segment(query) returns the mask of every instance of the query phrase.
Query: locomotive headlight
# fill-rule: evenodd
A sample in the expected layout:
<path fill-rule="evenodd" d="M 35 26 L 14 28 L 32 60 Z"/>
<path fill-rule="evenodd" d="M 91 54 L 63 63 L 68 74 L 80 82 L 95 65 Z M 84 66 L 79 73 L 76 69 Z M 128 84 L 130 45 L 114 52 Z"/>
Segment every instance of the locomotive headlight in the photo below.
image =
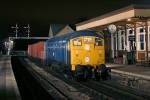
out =
<path fill-rule="evenodd" d="M 89 62 L 90 61 L 90 57 L 85 57 L 85 62 Z"/>
<path fill-rule="evenodd" d="M 90 45 L 85 45 L 85 50 L 90 50 Z"/>

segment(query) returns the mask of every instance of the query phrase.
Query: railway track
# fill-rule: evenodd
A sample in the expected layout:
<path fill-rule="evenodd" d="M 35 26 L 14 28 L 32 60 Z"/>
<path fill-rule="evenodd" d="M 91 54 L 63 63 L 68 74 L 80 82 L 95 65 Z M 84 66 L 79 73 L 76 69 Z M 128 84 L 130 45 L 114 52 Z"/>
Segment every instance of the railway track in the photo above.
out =
<path fill-rule="evenodd" d="M 12 57 L 11 60 L 12 67 L 14 72 L 15 78 L 16 79 L 19 90 L 21 97 L 22 100 L 46 100 L 48 98 L 51 100 L 53 100 L 51 96 L 49 95 L 47 91 L 45 91 L 43 87 L 39 83 L 30 73 L 21 63 L 16 57 Z"/>
<path fill-rule="evenodd" d="M 98 82 L 89 80 L 88 82 L 84 82 L 80 83 L 82 84 L 93 89 L 106 95 L 111 97 L 116 100 L 149 100 L 150 98 L 150 97 L 141 93 L 141 94 L 138 93 L 131 89 L 127 90 L 129 89 L 125 89 L 125 87 L 121 87 L 110 84 L 112 83 L 102 82 Z"/>
<path fill-rule="evenodd" d="M 63 81 L 74 87 L 80 91 L 80 92 L 84 93 L 90 97 L 90 98 L 87 99 L 94 100 L 149 100 L 150 98 L 150 96 L 147 95 L 138 91 L 125 87 L 121 86 L 118 84 L 113 83 L 109 81 L 104 81 L 96 82 L 98 81 L 89 80 L 85 82 L 77 82 L 71 79 L 66 78 L 65 75 L 55 72 L 50 69 L 46 68 L 45 70 L 49 73 L 50 73 Z M 67 94 L 62 94 L 62 97 L 66 97 L 66 99 L 64 100 L 72 99 L 69 97 L 64 96 Z M 48 84 L 52 84 L 53 85 L 52 83 L 47 82 Z M 57 88 L 59 87 L 55 87 L 56 90 L 58 90 Z M 41 76 L 43 75 L 39 75 L 39 79 Z M 43 80 L 46 81 L 47 81 L 47 77 L 46 79 Z M 37 72 L 34 73 L 37 74 Z M 80 99 L 75 99 L 78 100 Z"/>
<path fill-rule="evenodd" d="M 148 99 L 150 100 L 150 94 L 148 92 L 140 91 L 137 89 L 125 86 L 119 85 L 114 82 L 115 83 L 111 83 L 108 81 L 104 81 L 100 83 L 110 86 L 114 86 L 112 87 L 128 92 L 126 93 L 131 93 L 132 94 L 143 98 Z"/>
<path fill-rule="evenodd" d="M 80 91 L 90 96 L 90 100 L 115 100 L 113 98 L 102 93 L 98 92 L 94 89 L 92 89 L 92 88 L 80 83 L 81 82 L 74 81 L 76 80 L 68 79 L 69 78 L 62 76 L 64 75 L 60 75 L 60 74 L 55 72 L 50 69 L 46 69 L 46 71 L 47 71 L 53 75 L 67 83 L 76 88 Z"/>
<path fill-rule="evenodd" d="M 26 67 L 37 80 L 39 80 L 40 83 L 45 89 L 54 99 L 55 100 L 90 100 L 90 97 L 89 96 L 84 94 L 85 93 L 82 93 L 73 87 L 72 87 L 67 84 L 64 84 L 66 83 L 62 81 L 48 73 L 47 73 L 42 69 L 38 67 L 35 67 L 35 65 L 32 65 L 33 63 L 28 66 L 30 67 Z M 23 60 L 21 62 L 25 64 Z"/>
<path fill-rule="evenodd" d="M 62 92 L 54 85 L 43 76 L 36 71 L 35 70 L 27 69 L 31 71 L 32 71 L 32 75 L 36 76 L 36 79 L 41 81 L 39 81 L 40 83 L 45 89 L 46 90 L 52 95 L 54 100 L 61 100 L 59 99 L 64 100 L 71 100 L 69 97 Z"/>
<path fill-rule="evenodd" d="M 79 82 L 81 83 L 77 82 L 77 83 L 72 81 L 71 83 L 70 81 L 67 83 L 73 84 L 77 84 L 72 86 L 79 88 L 80 87 L 84 87 L 82 88 L 87 89 L 95 92 L 92 93 L 96 93 L 94 95 L 96 96 L 97 93 L 97 95 L 99 94 L 99 96 L 102 100 L 106 99 L 107 100 L 114 100 L 112 99 L 119 100 L 149 100 L 150 98 L 150 96 L 148 94 L 142 93 L 142 92 L 135 89 L 130 89 L 132 88 L 122 86 L 118 84 L 115 84 L 115 82 L 113 83 L 109 81 L 101 81 L 99 82 L 91 80 L 89 80 L 85 82 Z M 61 74 L 61 76 L 58 74 L 50 70 L 48 70 L 49 72 L 58 77 L 61 79 L 63 79 L 66 83 L 68 80 L 69 79 L 64 79 L 64 78 Z M 98 93 L 102 93 L 100 94 Z"/>

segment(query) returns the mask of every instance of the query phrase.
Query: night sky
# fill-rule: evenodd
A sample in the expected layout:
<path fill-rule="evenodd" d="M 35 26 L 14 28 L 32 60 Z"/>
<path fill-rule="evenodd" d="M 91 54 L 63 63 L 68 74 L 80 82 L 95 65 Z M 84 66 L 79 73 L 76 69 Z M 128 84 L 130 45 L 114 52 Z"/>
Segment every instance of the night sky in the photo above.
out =
<path fill-rule="evenodd" d="M 49 28 L 49 24 L 57 24 L 55 23 L 64 24 L 71 24 L 73 25 L 77 23 L 94 17 L 99 16 L 108 12 L 127 6 L 131 4 L 148 4 L 150 0 L 79 0 L 53 0 L 46 1 L 44 0 L 18 0 L 4 0 L 0 2 L 0 39 L 1 39 L 8 36 L 8 35 L 12 33 L 11 26 L 12 25 L 16 25 L 14 24 L 18 23 L 21 31 L 23 26 L 29 23 L 31 26 L 31 31 L 33 36 L 45 36 L 48 34 Z"/>

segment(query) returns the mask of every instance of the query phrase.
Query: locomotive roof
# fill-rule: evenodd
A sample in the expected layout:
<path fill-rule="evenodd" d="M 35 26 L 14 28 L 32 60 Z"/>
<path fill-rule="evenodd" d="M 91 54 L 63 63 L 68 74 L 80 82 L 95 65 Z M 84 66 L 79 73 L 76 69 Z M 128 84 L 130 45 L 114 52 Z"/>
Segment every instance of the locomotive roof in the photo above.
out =
<path fill-rule="evenodd" d="M 82 36 L 95 36 L 103 38 L 102 36 L 93 31 L 75 31 L 77 32 L 66 34 L 61 36 L 57 36 L 48 40 L 46 40 L 50 42 L 51 40 L 51 42 L 54 41 L 68 40 L 74 38 Z"/>

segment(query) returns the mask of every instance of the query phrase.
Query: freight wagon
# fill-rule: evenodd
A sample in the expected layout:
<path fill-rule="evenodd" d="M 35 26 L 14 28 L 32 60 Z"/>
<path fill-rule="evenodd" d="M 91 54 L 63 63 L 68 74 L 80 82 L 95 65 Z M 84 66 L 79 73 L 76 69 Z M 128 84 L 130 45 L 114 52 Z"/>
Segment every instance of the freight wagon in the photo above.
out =
<path fill-rule="evenodd" d="M 35 58 L 42 59 L 47 64 L 45 65 L 50 65 L 54 62 L 61 64 L 60 68 L 57 69 L 66 72 L 72 72 L 74 76 L 78 78 L 82 77 L 85 78 L 93 76 L 93 72 L 97 79 L 99 79 L 102 73 L 107 73 L 108 76 L 109 74 L 108 70 L 105 65 L 105 58 L 104 43 L 104 39 L 99 35 L 95 32 L 89 31 L 78 31 L 80 32 L 75 32 L 73 33 L 55 37 L 44 42 L 40 42 L 36 44 L 30 45 L 28 49 L 29 55 Z"/>
<path fill-rule="evenodd" d="M 28 45 L 28 56 L 32 57 L 33 58 L 35 59 L 33 60 L 37 60 L 41 63 L 44 64 L 45 62 L 45 42 L 44 41 L 40 41 L 40 42 L 34 44 Z"/>

